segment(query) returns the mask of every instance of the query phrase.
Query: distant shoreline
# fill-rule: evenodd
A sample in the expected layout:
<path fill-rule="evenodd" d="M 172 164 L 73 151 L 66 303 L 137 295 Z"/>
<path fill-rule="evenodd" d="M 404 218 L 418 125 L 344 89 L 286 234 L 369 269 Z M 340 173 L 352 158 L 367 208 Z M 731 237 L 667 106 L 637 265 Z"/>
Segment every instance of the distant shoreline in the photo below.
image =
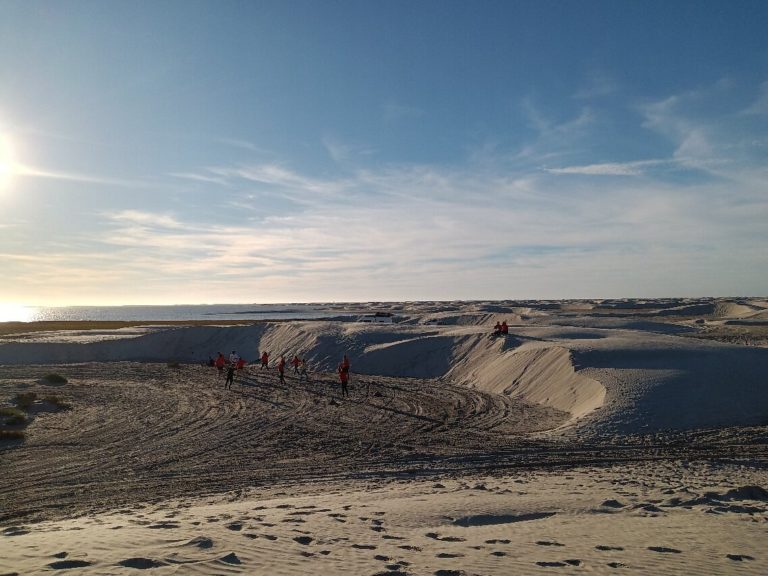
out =
<path fill-rule="evenodd" d="M 112 321 L 96 321 L 78 320 L 56 321 L 8 322 L 0 322 L 0 336 L 37 332 L 69 330 L 114 330 L 142 326 L 226 326 L 249 325 L 267 322 L 282 322 L 287 320 L 279 320 L 227 319 L 225 320 L 176 320 Z"/>

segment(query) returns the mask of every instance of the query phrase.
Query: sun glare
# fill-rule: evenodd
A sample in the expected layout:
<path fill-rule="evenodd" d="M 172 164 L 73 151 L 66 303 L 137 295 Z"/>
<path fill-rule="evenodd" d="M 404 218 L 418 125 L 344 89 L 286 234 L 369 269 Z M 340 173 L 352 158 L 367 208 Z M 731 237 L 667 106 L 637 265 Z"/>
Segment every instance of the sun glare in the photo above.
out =
<path fill-rule="evenodd" d="M 6 134 L 0 134 L 0 191 L 9 187 L 13 176 L 17 171 L 17 166 L 14 151 L 10 137 Z"/>
<path fill-rule="evenodd" d="M 0 302 L 0 322 L 29 322 L 33 320 L 36 312 L 36 308 L 14 303 L 4 303 Z"/>

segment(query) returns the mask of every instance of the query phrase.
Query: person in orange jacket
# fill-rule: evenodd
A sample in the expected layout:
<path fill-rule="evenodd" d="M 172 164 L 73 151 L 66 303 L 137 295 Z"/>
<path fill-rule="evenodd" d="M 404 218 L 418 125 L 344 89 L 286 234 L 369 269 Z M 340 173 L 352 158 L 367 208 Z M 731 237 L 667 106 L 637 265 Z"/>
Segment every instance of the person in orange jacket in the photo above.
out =
<path fill-rule="evenodd" d="M 215 365 L 218 370 L 219 374 L 223 374 L 223 370 L 226 363 L 226 359 L 220 351 L 215 362 Z"/>
<path fill-rule="evenodd" d="M 269 354 L 265 351 L 264 351 L 261 356 L 261 369 L 268 368 Z"/>
<path fill-rule="evenodd" d="M 299 367 L 301 363 L 301 361 L 298 355 L 294 355 L 294 357 L 291 362 L 291 363 L 294 368 L 294 374 L 299 374 Z"/>
<path fill-rule="evenodd" d="M 349 376 L 348 370 L 345 370 L 343 364 L 340 364 L 337 369 L 339 376 L 340 383 L 342 396 L 349 396 L 347 385 Z"/>
<path fill-rule="evenodd" d="M 504 335 L 508 335 L 509 332 L 508 327 L 506 320 L 504 320 L 501 325 L 501 334 Z"/>

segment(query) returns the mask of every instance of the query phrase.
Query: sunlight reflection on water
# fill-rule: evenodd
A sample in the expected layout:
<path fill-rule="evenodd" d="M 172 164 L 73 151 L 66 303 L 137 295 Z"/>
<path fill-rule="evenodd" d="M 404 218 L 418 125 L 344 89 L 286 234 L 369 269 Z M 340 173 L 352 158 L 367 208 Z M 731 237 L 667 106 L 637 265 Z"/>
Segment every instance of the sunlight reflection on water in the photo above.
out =
<path fill-rule="evenodd" d="M 11 303 L 0 303 L 0 322 L 29 322 L 35 319 L 38 312 L 38 308 Z"/>

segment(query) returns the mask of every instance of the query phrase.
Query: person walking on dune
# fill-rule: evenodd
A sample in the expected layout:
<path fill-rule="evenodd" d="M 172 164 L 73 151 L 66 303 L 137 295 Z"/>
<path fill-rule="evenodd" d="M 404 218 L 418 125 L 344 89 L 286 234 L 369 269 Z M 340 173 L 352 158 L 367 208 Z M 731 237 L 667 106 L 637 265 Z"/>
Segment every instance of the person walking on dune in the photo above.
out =
<path fill-rule="evenodd" d="M 299 373 L 299 367 L 301 363 L 301 361 L 298 355 L 294 355 L 294 357 L 291 362 L 291 363 L 294 368 L 294 374 L 298 375 Z"/>
<path fill-rule="evenodd" d="M 303 378 L 304 379 L 305 379 L 308 384 L 309 380 L 307 367 L 306 358 L 302 358 L 301 361 L 300 365 L 300 369 L 298 381 L 301 382 Z"/>
<path fill-rule="evenodd" d="M 235 364 L 229 364 L 226 377 L 225 385 L 225 389 L 231 389 L 234 379 L 235 368 Z"/>
<path fill-rule="evenodd" d="M 223 375 L 224 365 L 225 367 L 226 360 L 224 356 L 220 351 L 215 362 L 215 367 L 217 368 L 219 375 Z"/>
<path fill-rule="evenodd" d="M 339 377 L 341 388 L 341 392 L 342 396 L 348 397 L 349 395 L 347 386 L 349 377 L 349 374 L 347 370 L 345 370 L 343 364 L 339 364 L 338 369 L 337 369 Z"/>
<path fill-rule="evenodd" d="M 280 359 L 277 366 L 279 374 L 279 380 L 281 384 L 285 384 L 284 371 L 285 371 L 286 361 L 284 355 L 281 355 Z"/>
<path fill-rule="evenodd" d="M 261 356 L 261 368 L 263 369 L 268 368 L 269 354 L 265 351 L 264 351 Z"/>

